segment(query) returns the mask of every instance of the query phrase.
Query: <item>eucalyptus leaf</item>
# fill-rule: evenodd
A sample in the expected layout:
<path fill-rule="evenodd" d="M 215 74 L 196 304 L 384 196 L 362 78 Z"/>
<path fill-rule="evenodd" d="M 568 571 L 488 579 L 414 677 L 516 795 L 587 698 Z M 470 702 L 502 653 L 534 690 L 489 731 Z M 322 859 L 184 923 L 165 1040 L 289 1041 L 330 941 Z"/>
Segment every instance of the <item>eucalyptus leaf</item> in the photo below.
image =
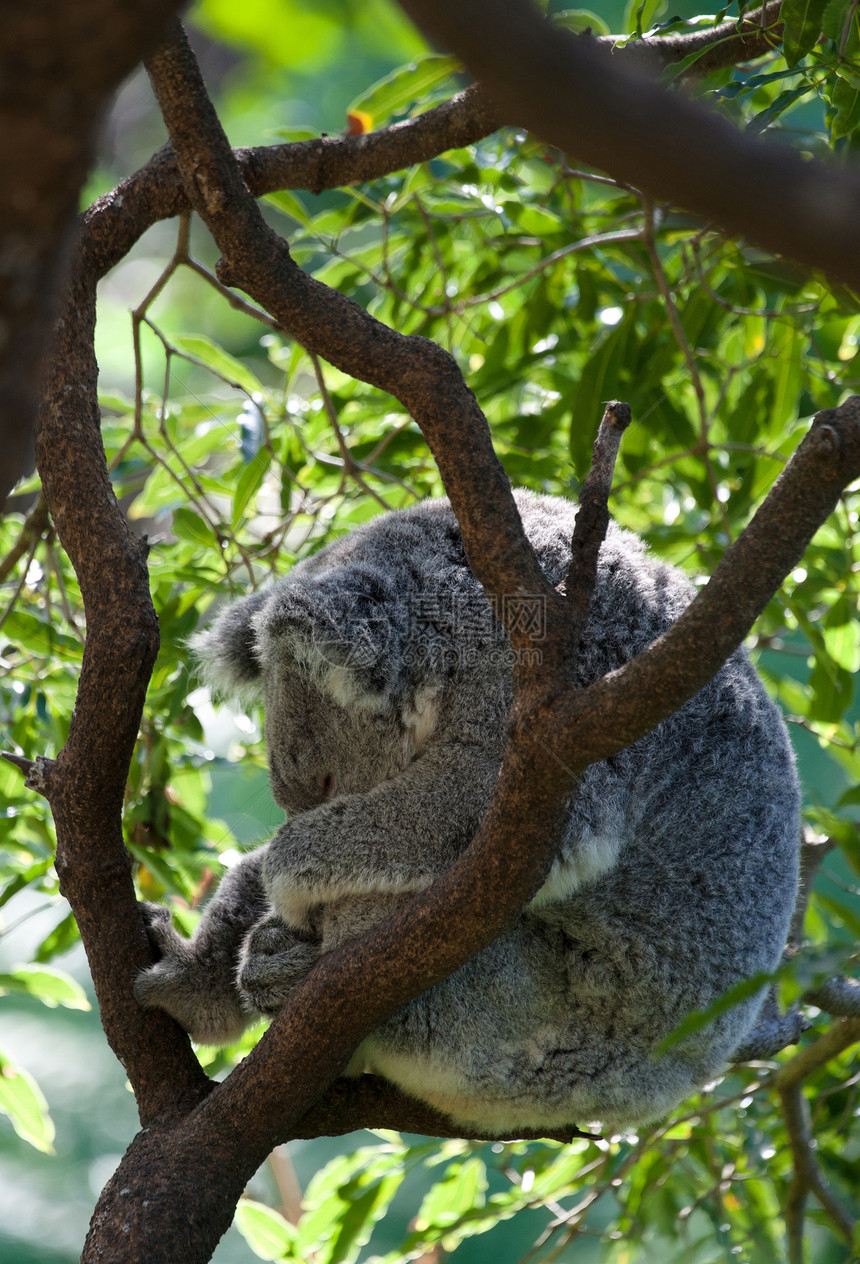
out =
<path fill-rule="evenodd" d="M 23 1069 L 15 1066 L 0 1052 L 0 1112 L 9 1118 L 17 1134 L 36 1149 L 48 1154 L 54 1154 L 53 1143 L 55 1132 L 45 1099 L 33 1077 Z"/>
<path fill-rule="evenodd" d="M 447 80 L 461 68 L 458 58 L 445 54 L 428 54 L 390 72 L 353 100 L 348 109 L 348 113 L 360 112 L 370 116 L 374 127 L 382 126 L 393 115 L 402 112 L 415 101 Z"/>
<path fill-rule="evenodd" d="M 828 0 L 783 0 L 780 12 L 780 19 L 784 24 L 783 49 L 788 66 L 793 66 L 812 49 L 822 33 L 822 20 Z"/>

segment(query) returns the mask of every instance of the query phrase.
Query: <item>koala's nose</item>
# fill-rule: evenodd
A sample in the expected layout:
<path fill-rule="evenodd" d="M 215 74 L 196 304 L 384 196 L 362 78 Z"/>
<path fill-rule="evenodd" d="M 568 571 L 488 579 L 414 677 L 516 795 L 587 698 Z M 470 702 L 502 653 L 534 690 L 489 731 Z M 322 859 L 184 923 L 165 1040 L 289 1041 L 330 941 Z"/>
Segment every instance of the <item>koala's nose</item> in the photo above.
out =
<path fill-rule="evenodd" d="M 326 800 L 332 797 L 334 792 L 334 777 L 332 773 L 328 772 L 320 776 L 318 780 L 318 787 L 320 796 L 322 800 Z"/>

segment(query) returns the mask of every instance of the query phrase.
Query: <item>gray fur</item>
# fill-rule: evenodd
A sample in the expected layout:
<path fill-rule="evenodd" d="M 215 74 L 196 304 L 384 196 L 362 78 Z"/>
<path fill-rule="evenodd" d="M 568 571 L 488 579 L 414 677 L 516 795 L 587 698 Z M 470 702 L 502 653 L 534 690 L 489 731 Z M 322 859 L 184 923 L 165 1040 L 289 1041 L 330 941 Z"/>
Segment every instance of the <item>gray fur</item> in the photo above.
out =
<path fill-rule="evenodd" d="M 692 1009 L 703 1009 L 738 981 L 779 964 L 795 896 L 799 829 L 797 780 L 784 724 L 741 650 L 694 699 L 635 745 L 585 772 L 548 882 L 511 928 L 460 970 L 395 1013 L 362 1044 L 349 1069 L 376 1072 L 470 1127 L 499 1132 L 595 1121 L 611 1128 L 658 1118 L 719 1071 L 756 1023 L 764 994 L 737 1006 L 658 1059 L 654 1048 Z M 137 983 L 141 1003 L 164 1007 L 203 1043 L 228 1041 L 257 1013 L 276 1013 L 321 953 L 360 934 L 443 872 L 471 839 L 491 796 L 500 761 L 511 694 L 509 645 L 467 566 L 456 521 L 446 501 L 432 501 L 376 519 L 303 562 L 269 591 L 237 602 L 195 640 L 205 677 L 221 695 L 263 696 L 272 791 L 288 818 L 273 840 L 229 871 L 190 942 L 153 913 L 149 930 L 163 957 Z M 576 666 L 583 686 L 638 653 L 675 620 L 691 599 L 692 587 L 678 572 L 650 557 L 638 539 L 612 525 L 600 556 L 598 581 Z M 564 576 L 576 508 L 562 499 L 516 493 L 524 525 L 552 584 Z"/>

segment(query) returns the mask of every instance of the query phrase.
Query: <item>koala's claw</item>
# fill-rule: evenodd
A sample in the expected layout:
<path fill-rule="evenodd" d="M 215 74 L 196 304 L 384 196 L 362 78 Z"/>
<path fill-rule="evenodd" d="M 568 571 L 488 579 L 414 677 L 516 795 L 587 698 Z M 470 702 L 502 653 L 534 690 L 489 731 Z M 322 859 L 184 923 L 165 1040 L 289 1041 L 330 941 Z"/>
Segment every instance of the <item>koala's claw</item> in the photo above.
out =
<path fill-rule="evenodd" d="M 154 961 L 159 962 L 165 957 L 176 955 L 176 945 L 185 943 L 172 926 L 170 910 L 164 906 L 147 902 L 140 902 L 138 906 L 141 914 Z"/>
<path fill-rule="evenodd" d="M 237 976 L 239 992 L 248 1010 L 271 1016 L 282 1007 L 316 962 L 320 954 L 321 946 L 318 940 L 301 936 L 287 926 L 277 916 L 269 916 L 257 923 L 248 934 L 243 945 Z"/>
<path fill-rule="evenodd" d="M 141 910 L 155 963 L 140 973 L 134 983 L 135 998 L 143 1009 L 159 1008 L 167 1011 L 199 1044 L 220 1045 L 238 1038 L 248 1021 L 235 988 L 228 981 L 226 987 L 207 957 L 196 952 L 193 942 L 185 939 L 173 928 L 169 909 L 153 904 L 141 904 Z"/>

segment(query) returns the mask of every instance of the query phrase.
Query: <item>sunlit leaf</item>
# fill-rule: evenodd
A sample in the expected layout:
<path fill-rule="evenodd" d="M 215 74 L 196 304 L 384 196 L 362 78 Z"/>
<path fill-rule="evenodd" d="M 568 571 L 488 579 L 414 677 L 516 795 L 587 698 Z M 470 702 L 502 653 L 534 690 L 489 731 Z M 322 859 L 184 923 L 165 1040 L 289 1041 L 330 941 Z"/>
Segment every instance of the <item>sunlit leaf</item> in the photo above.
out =
<path fill-rule="evenodd" d="M 54 1127 L 44 1097 L 34 1079 L 23 1069 L 15 1066 L 0 1053 L 0 1112 L 8 1116 L 17 1134 L 35 1148 L 47 1154 L 53 1154 Z"/>
<path fill-rule="evenodd" d="M 57 969 L 44 966 L 29 965 L 18 967 L 8 973 L 0 973 L 0 994 L 7 993 L 29 995 L 34 996 L 50 1007 L 62 1006 L 69 1009 L 89 1010 L 91 1007 L 81 986 L 72 977 Z"/>
<path fill-rule="evenodd" d="M 195 334 L 175 337 L 172 341 L 175 348 L 191 359 L 208 368 L 228 383 L 236 386 L 252 395 L 262 391 L 262 386 L 259 380 L 245 364 L 227 352 L 206 336 Z"/>
<path fill-rule="evenodd" d="M 445 81 L 461 67 L 457 58 L 446 54 L 428 54 L 388 74 L 352 101 L 348 108 L 349 113 L 360 112 L 371 117 L 375 128 L 385 124 L 393 114 L 403 112 L 408 106 Z"/>
<path fill-rule="evenodd" d="M 258 1202 L 243 1197 L 237 1207 L 234 1224 L 258 1258 L 271 1261 L 293 1259 L 292 1249 L 296 1236 L 296 1230 L 283 1216 L 273 1209 Z"/>

